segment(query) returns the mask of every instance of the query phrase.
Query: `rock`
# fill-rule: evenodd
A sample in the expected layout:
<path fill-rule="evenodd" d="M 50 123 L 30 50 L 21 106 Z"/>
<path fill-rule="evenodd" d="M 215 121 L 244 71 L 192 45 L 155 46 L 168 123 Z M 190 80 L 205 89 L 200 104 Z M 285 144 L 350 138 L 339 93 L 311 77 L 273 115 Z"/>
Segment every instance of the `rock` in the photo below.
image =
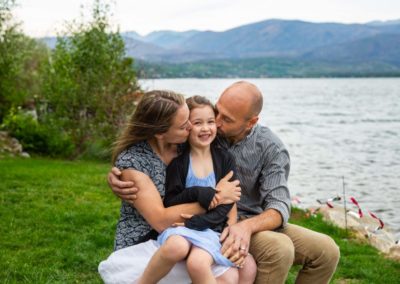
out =
<path fill-rule="evenodd" d="M 10 137 L 8 133 L 4 131 L 0 131 L 0 152 L 1 156 L 14 156 L 19 155 L 25 157 L 30 157 L 28 153 L 24 153 L 23 150 L 22 146 L 16 138 Z"/>
<path fill-rule="evenodd" d="M 342 228 L 346 228 L 346 221 L 345 216 L 347 217 L 347 228 L 355 233 L 357 238 L 366 240 L 368 243 L 387 255 L 391 258 L 400 260 L 400 245 L 396 244 L 395 238 L 391 231 L 385 227 L 382 229 L 379 228 L 380 225 L 378 221 L 368 215 L 361 217 L 356 212 L 348 211 L 345 215 L 345 211 L 343 207 L 337 206 L 331 208 L 325 205 L 318 207 L 314 207 L 309 210 L 312 212 L 317 212 L 321 213 L 324 219 Z"/>
<path fill-rule="evenodd" d="M 394 246 L 395 242 L 394 238 L 392 234 L 385 230 L 380 230 L 375 232 L 368 235 L 369 243 L 376 248 L 386 254 L 388 254 L 392 247 Z"/>
<path fill-rule="evenodd" d="M 22 153 L 22 146 L 16 138 L 11 138 L 10 143 L 11 148 L 13 153 L 17 154 Z"/>
<path fill-rule="evenodd" d="M 20 156 L 24 158 L 30 158 L 30 157 L 29 153 L 25 152 L 21 152 L 23 153 L 20 153 Z"/>
<path fill-rule="evenodd" d="M 345 228 L 345 224 L 346 222 L 344 214 L 344 208 L 340 207 L 329 208 L 328 206 L 324 205 L 320 207 L 319 212 L 323 215 L 324 219 L 329 221 L 333 223 L 342 228 Z M 356 219 L 354 216 L 348 215 L 347 218 L 347 224 L 348 228 L 357 228 L 361 225 L 360 224 Z"/>
<path fill-rule="evenodd" d="M 389 251 L 388 256 L 390 258 L 395 260 L 400 261 L 400 244 L 395 244 L 397 245 L 392 246 Z"/>

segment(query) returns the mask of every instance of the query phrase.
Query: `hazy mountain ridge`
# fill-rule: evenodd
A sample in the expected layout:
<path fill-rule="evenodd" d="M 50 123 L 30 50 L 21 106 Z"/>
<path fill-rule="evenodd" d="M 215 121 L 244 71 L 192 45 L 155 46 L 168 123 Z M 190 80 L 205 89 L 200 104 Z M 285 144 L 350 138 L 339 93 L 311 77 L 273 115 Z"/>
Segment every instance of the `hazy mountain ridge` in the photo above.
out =
<path fill-rule="evenodd" d="M 372 61 L 379 61 L 393 64 L 400 67 L 400 34 L 380 34 L 372 37 L 362 39 L 342 44 L 329 46 L 317 49 L 303 55 L 302 58 L 310 60 L 324 60 L 330 62 L 341 62 L 356 63 Z"/>
<path fill-rule="evenodd" d="M 133 31 L 120 33 L 125 41 L 127 54 L 139 60 L 160 65 L 164 64 L 174 69 L 183 67 L 180 63 L 201 62 L 199 66 L 204 66 L 204 62 L 210 62 L 214 60 L 225 66 L 227 60 L 233 63 L 240 58 L 242 66 L 247 66 L 242 60 L 249 60 L 253 58 L 275 58 L 293 60 L 291 66 L 301 66 L 300 61 L 316 66 L 323 66 L 333 70 L 346 67 L 346 72 L 351 72 L 352 64 L 361 64 L 358 72 L 362 72 L 363 68 L 369 71 L 374 68 L 383 72 L 393 69 L 395 73 L 400 70 L 400 20 L 386 21 L 376 21 L 363 24 L 315 23 L 296 20 L 286 20 L 272 19 L 237 27 L 221 32 L 192 30 L 183 32 L 169 31 L 158 31 L 142 36 Z M 55 43 L 52 39 L 47 37 L 44 41 L 50 46 Z"/>
<path fill-rule="evenodd" d="M 165 53 L 161 56 L 154 57 L 137 53 L 137 57 L 150 61 L 185 61 L 184 59 L 178 60 L 178 52 L 185 54 L 189 50 L 192 55 L 200 53 L 197 59 L 203 54 L 203 59 L 220 58 L 243 58 L 266 57 L 300 57 L 317 49 L 344 44 L 344 47 L 351 48 L 348 43 L 367 38 L 372 39 L 379 34 L 392 33 L 400 34 L 400 23 L 396 21 L 382 23 L 356 24 L 322 23 L 313 23 L 295 20 L 290 21 L 278 20 L 268 20 L 242 26 L 222 32 L 207 31 L 183 32 L 160 31 L 149 34 L 144 40 L 165 48 Z M 170 58 L 172 50 L 174 55 Z M 187 61 L 193 61 L 188 57 Z"/>

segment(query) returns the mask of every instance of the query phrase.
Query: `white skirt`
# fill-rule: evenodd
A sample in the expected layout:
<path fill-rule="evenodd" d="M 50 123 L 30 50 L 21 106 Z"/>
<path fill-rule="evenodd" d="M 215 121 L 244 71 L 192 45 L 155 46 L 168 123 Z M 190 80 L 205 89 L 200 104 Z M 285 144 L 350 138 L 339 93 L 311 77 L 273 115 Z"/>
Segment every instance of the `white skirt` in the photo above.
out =
<path fill-rule="evenodd" d="M 105 284 L 110 284 L 131 284 L 136 282 L 142 274 L 151 258 L 160 246 L 155 240 L 149 240 L 149 241 L 125 248 L 115 251 L 105 260 L 99 264 L 98 270 Z M 191 283 L 189 275 L 187 271 L 185 261 L 181 261 L 174 266 L 167 276 L 166 276 L 158 283 L 165 284 L 169 283 L 180 284 L 184 284 Z M 226 266 L 214 265 L 212 267 L 213 274 L 217 277 L 221 275 L 230 268 Z"/>

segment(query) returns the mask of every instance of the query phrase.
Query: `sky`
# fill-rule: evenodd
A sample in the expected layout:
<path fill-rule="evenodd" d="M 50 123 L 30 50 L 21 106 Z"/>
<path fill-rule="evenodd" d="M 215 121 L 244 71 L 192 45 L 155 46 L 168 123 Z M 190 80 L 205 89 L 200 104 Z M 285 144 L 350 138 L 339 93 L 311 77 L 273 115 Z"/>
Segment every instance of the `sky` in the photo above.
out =
<path fill-rule="evenodd" d="M 183 31 L 192 29 L 201 30 L 223 31 L 235 27 L 268 19 L 302 20 L 314 22 L 363 23 L 375 20 L 395 20 L 400 19 L 400 0 L 265 0 L 117 0 L 111 0 L 111 6 L 112 15 L 110 21 L 114 27 L 119 27 L 120 31 L 135 31 L 142 35 L 159 30 L 168 30 Z M 13 13 L 17 20 L 22 22 L 23 31 L 27 34 L 34 37 L 51 36 L 56 35 L 58 31 L 62 31 L 65 23 L 79 18 L 83 11 L 84 19 L 90 19 L 90 7 L 94 0 L 16 0 L 18 7 L 14 9 Z"/>

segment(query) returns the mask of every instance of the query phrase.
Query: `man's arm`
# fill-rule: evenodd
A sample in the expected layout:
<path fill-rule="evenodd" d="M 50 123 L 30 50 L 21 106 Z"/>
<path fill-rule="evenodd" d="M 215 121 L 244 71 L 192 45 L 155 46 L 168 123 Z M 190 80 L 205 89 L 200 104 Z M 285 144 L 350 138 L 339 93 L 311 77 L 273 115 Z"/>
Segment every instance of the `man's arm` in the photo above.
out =
<path fill-rule="evenodd" d="M 290 160 L 288 151 L 284 148 L 280 148 L 276 146 L 268 155 L 260 175 L 259 182 L 259 190 L 262 201 L 261 205 L 264 211 L 271 209 L 275 209 L 275 211 L 279 212 L 281 216 L 281 223 L 278 227 L 282 226 L 289 220 L 291 205 L 290 195 L 288 187 L 288 180 L 290 169 Z M 261 231 L 266 228 L 261 227 Z"/>
<path fill-rule="evenodd" d="M 256 232 L 268 230 L 273 230 L 281 226 L 282 220 L 280 213 L 273 209 L 269 209 L 258 215 L 250 218 L 249 218 L 229 226 L 225 228 L 221 235 L 220 240 L 223 244 L 221 250 L 222 254 L 238 265 L 242 265 L 248 253 L 251 236 Z"/>
<path fill-rule="evenodd" d="M 269 230 L 274 230 L 282 226 L 288 220 L 290 212 L 290 197 L 287 185 L 287 181 L 290 169 L 290 162 L 289 155 L 286 149 L 279 149 L 277 146 L 266 160 L 259 179 L 259 189 L 260 195 L 263 200 L 262 205 L 264 212 L 256 216 L 247 219 L 225 229 L 221 236 L 221 242 L 223 240 L 222 253 L 233 261 L 247 254 L 250 242 L 251 235 L 257 232 Z"/>
<path fill-rule="evenodd" d="M 122 181 L 121 178 L 121 172 L 117 167 L 113 167 L 109 173 L 108 172 L 107 178 L 108 184 L 111 189 L 115 195 L 116 195 L 121 199 L 127 202 L 132 205 L 133 205 L 133 201 L 137 198 L 137 194 L 139 190 L 136 186 L 134 182 L 135 181 Z"/>
<path fill-rule="evenodd" d="M 237 212 L 237 206 L 236 202 L 230 211 L 229 211 L 227 224 L 228 226 L 237 223 L 237 217 L 238 219 Z"/>

